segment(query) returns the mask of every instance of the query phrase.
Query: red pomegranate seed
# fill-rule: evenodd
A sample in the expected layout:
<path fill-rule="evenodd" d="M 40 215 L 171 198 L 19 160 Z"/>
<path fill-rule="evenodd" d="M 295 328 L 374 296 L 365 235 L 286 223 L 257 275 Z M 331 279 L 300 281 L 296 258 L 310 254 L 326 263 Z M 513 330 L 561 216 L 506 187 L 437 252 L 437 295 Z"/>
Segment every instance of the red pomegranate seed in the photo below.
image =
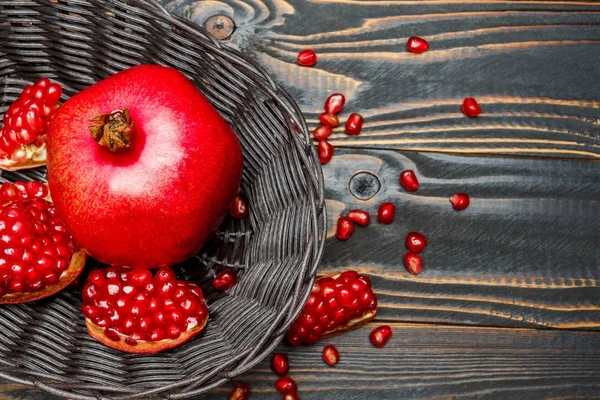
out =
<path fill-rule="evenodd" d="M 354 223 L 350 218 L 346 217 L 340 217 L 337 222 L 336 237 L 341 240 L 347 240 L 353 233 L 355 229 Z"/>
<path fill-rule="evenodd" d="M 427 244 L 427 240 L 425 236 L 421 233 L 417 232 L 408 232 L 406 239 L 406 245 L 407 249 L 413 252 L 419 253 L 423 251 L 423 250 Z"/>
<path fill-rule="evenodd" d="M 477 101 L 473 98 L 468 97 L 470 98 L 465 98 L 462 104 L 461 111 L 467 116 L 473 118 L 477 117 L 481 112 L 481 108 Z"/>
<path fill-rule="evenodd" d="M 400 177 L 400 183 L 403 187 L 406 190 L 410 192 L 417 191 L 419 187 L 419 183 L 414 171 L 410 170 L 405 170 L 401 172 Z"/>
<path fill-rule="evenodd" d="M 352 113 L 349 117 L 345 125 L 345 130 L 348 135 L 352 136 L 356 136 L 360 134 L 362 128 L 363 122 L 363 118 L 360 114 L 356 113 Z"/>
<path fill-rule="evenodd" d="M 236 382 L 229 396 L 229 400 L 246 400 L 249 398 L 250 394 L 250 386 L 243 382 Z"/>
<path fill-rule="evenodd" d="M 281 377 L 276 381 L 275 386 L 275 387 L 277 391 L 283 394 L 292 393 L 296 393 L 297 391 L 297 386 L 295 382 L 292 378 L 285 376 L 287 377 Z"/>
<path fill-rule="evenodd" d="M 339 93 L 334 93 L 327 98 L 324 105 L 324 109 L 326 113 L 331 114 L 338 114 L 343 108 L 345 104 L 345 96 Z"/>
<path fill-rule="evenodd" d="M 322 165 L 329 163 L 333 156 L 334 152 L 334 148 L 329 142 L 325 140 L 321 140 L 318 144 L 318 153 L 320 161 Z"/>
<path fill-rule="evenodd" d="M 286 376 L 289 372 L 289 365 L 287 355 L 278 353 L 273 356 L 271 363 L 271 367 L 274 372 L 281 377 Z"/>
<path fill-rule="evenodd" d="M 389 224 L 393 222 L 395 218 L 395 205 L 389 202 L 385 202 L 380 204 L 377 216 L 379 222 L 383 224 Z"/>
<path fill-rule="evenodd" d="M 404 260 L 405 266 L 409 273 L 416 275 L 420 274 L 422 271 L 422 260 L 421 256 L 417 253 L 411 252 L 406 252 L 404 255 Z"/>
<path fill-rule="evenodd" d="M 420 37 L 413 36 L 408 39 L 407 44 L 407 51 L 419 54 L 426 52 L 428 50 L 429 46 L 428 42 L 424 39 Z"/>
<path fill-rule="evenodd" d="M 249 209 L 247 204 L 241 195 L 237 195 L 234 199 L 230 207 L 230 214 L 233 218 L 240 219 L 245 218 L 249 213 Z"/>
<path fill-rule="evenodd" d="M 300 399 L 297 394 L 298 393 L 287 393 L 283 395 L 282 400 L 300 400 Z"/>
<path fill-rule="evenodd" d="M 452 204 L 454 209 L 458 211 L 460 211 L 466 209 L 470 204 L 470 199 L 467 193 L 457 193 L 450 197 L 450 201 Z"/>
<path fill-rule="evenodd" d="M 237 274 L 234 270 L 227 268 L 222 270 L 217 274 L 213 280 L 213 287 L 217 290 L 221 291 L 225 291 L 231 289 L 234 285 L 238 283 L 238 279 Z"/>
<path fill-rule="evenodd" d="M 340 125 L 339 119 L 336 114 L 322 113 L 319 118 L 321 124 L 334 128 Z"/>
<path fill-rule="evenodd" d="M 384 347 L 388 342 L 392 336 L 392 328 L 388 325 L 383 325 L 376 328 L 371 332 L 370 336 L 370 340 L 373 345 L 380 348 Z"/>
<path fill-rule="evenodd" d="M 297 61 L 299 65 L 304 66 L 310 67 L 315 65 L 317 61 L 317 56 L 315 52 L 311 49 L 305 49 L 301 51 L 300 51 L 297 57 Z"/>
<path fill-rule="evenodd" d="M 340 356 L 339 352 L 335 346 L 331 345 L 328 345 L 323 348 L 323 359 L 327 365 L 328 364 L 331 367 L 335 366 L 339 361 L 340 360 Z"/>
<path fill-rule="evenodd" d="M 326 139 L 330 136 L 332 132 L 332 128 L 330 126 L 324 125 L 320 125 L 313 131 L 313 135 L 315 139 L 320 141 Z"/>
<path fill-rule="evenodd" d="M 368 225 L 370 222 L 370 217 L 369 213 L 363 210 L 360 210 L 356 209 L 358 210 L 353 210 L 349 211 L 348 216 L 353 222 L 359 225 L 364 226 Z"/>

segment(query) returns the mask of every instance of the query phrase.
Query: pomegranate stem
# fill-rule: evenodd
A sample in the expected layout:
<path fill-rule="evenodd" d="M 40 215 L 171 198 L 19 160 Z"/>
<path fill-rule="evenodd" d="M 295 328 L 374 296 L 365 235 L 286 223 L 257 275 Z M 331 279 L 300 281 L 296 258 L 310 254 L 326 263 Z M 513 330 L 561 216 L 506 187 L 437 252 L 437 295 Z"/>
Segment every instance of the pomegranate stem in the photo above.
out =
<path fill-rule="evenodd" d="M 134 123 L 130 116 L 129 111 L 126 107 L 124 110 L 115 110 L 110 113 L 97 115 L 88 121 L 97 124 L 89 127 L 92 136 L 98 145 L 111 152 L 116 153 L 127 151 L 131 148 L 135 134 Z"/>

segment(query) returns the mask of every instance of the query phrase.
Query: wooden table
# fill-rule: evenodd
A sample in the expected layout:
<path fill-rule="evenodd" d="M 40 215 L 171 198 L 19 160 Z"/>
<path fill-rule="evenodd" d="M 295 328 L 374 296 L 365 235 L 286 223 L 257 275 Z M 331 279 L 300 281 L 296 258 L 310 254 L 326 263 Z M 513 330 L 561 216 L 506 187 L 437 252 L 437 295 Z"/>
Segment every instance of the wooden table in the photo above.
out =
<path fill-rule="evenodd" d="M 399 207 L 395 224 L 385 226 L 374 223 L 358 230 L 348 242 L 339 242 L 330 230 L 321 273 L 353 268 L 371 277 L 380 305 L 377 320 L 367 327 L 330 340 L 341 351 L 341 364 L 331 369 L 320 360 L 323 343 L 294 349 L 282 343 L 280 351 L 289 353 L 292 377 L 299 383 L 301 399 L 390 399 L 473 398 L 514 399 L 557 398 L 600 399 L 600 2 L 477 0 L 314 0 L 224 1 L 162 0 L 169 9 L 204 26 L 211 15 L 229 16 L 238 27 L 228 41 L 263 64 L 300 104 L 311 127 L 315 127 L 326 96 L 337 91 L 348 97 L 342 120 L 351 112 L 359 112 L 366 118 L 362 135 L 347 137 L 340 128 L 331 138 L 336 150 L 332 162 L 324 167 L 329 224 L 332 228 L 339 215 L 354 207 L 374 212 L 382 201 L 392 201 Z M 425 272 L 413 278 L 402 265 L 404 235 L 411 230 L 423 231 L 431 241 L 423 256 Z M 241 378 L 253 387 L 252 399 L 280 399 L 273 387 L 275 379 L 266 360 Z M 0 399 L 54 399 L 49 395 L 16 384 L 0 384 Z M 370 329 L 385 322 L 393 326 L 394 337 L 385 349 L 374 349 L 367 340 Z M 400 170 L 414 168 L 421 182 L 421 190 L 412 194 L 401 190 L 397 181 Z M 415 34 L 430 40 L 430 51 L 420 56 L 405 52 L 406 39 Z M 484 111 L 478 119 L 468 119 L 459 112 L 463 97 L 477 97 Z M 457 191 L 470 193 L 473 203 L 467 211 L 456 213 L 447 198 Z M 295 64 L 297 52 L 312 47 L 319 57 L 316 67 L 306 69 Z M 206 24 L 215 34 L 227 34 L 222 17 Z M 226 399 L 232 384 L 202 398 Z"/>

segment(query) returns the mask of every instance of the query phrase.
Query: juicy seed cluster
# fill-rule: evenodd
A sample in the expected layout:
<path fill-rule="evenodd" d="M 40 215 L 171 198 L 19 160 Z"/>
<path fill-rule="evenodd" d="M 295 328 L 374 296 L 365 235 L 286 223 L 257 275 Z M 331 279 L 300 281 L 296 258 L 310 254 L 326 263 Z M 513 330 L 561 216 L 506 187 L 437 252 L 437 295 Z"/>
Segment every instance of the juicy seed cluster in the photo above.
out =
<path fill-rule="evenodd" d="M 325 277 L 317 280 L 313 286 L 312 291 L 300 315 L 288 330 L 287 339 L 293 345 L 298 345 L 302 343 L 311 344 L 316 342 L 323 336 L 335 330 L 351 327 L 353 321 L 362 317 L 368 313 L 377 310 L 377 300 L 371 288 L 371 283 L 369 278 L 354 271 L 345 271 L 335 279 L 331 277 Z"/>
<path fill-rule="evenodd" d="M 49 193 L 45 185 L 39 182 L 29 182 L 3 183 L 0 187 L 0 200 L 2 204 L 0 211 L 0 296 L 10 293 L 27 293 L 39 291 L 50 285 L 57 283 L 62 274 L 68 267 L 76 246 L 71 236 L 67 233 L 66 226 L 57 216 L 54 206 L 44 199 Z"/>
<path fill-rule="evenodd" d="M 208 316 L 208 311 L 201 289 L 197 286 L 176 278 L 174 272 L 168 268 L 160 268 L 153 277 L 151 271 L 146 269 L 137 269 L 110 267 L 102 270 L 95 270 L 91 272 L 82 294 L 82 313 L 97 326 L 105 329 L 104 333 L 110 340 L 119 341 L 123 339 L 121 335 L 125 336 L 124 342 L 134 347 L 139 341 L 156 342 L 166 339 L 176 339 L 186 331 L 202 325 Z"/>
<path fill-rule="evenodd" d="M 13 159 L 23 157 L 21 146 L 32 144 L 39 146 L 45 141 L 45 133 L 48 123 L 55 111 L 62 92 L 60 85 L 53 83 L 47 78 L 42 78 L 33 85 L 26 87 L 19 98 L 11 104 L 3 118 L 4 127 L 0 135 L 0 150 L 5 154 L 0 154 L 3 158 L 9 156 Z"/>

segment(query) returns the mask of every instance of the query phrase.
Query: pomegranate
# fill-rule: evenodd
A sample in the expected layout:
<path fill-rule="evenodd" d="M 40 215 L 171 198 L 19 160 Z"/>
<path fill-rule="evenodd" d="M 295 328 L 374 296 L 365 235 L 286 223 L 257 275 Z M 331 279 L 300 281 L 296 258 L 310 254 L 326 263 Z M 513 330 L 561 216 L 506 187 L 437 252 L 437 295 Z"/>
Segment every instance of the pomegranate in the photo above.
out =
<path fill-rule="evenodd" d="M 390 224 L 394 221 L 395 217 L 395 205 L 390 202 L 385 202 L 380 204 L 377 215 L 378 221 L 383 224 Z"/>
<path fill-rule="evenodd" d="M 234 285 L 238 283 L 237 273 L 233 269 L 227 268 L 222 270 L 214 277 L 213 282 L 213 287 L 220 291 L 225 291 L 231 289 Z"/>
<path fill-rule="evenodd" d="M 277 391 L 283 394 L 292 393 L 296 393 L 297 391 L 297 386 L 294 380 L 290 377 L 285 376 L 287 377 L 282 377 L 278 378 L 275 384 L 275 387 Z"/>
<path fill-rule="evenodd" d="M 429 43 L 424 39 L 420 37 L 415 36 L 411 36 L 407 41 L 407 51 L 419 54 L 426 52 L 429 48 Z"/>
<path fill-rule="evenodd" d="M 295 346 L 302 343 L 311 344 L 316 342 L 320 339 L 332 336 L 361 326 L 373 319 L 376 315 L 377 299 L 371 287 L 371 283 L 369 278 L 353 270 L 320 278 L 315 281 L 310 295 L 300 315 L 287 332 L 287 338 L 290 343 Z"/>
<path fill-rule="evenodd" d="M 273 356 L 271 363 L 271 367 L 274 372 L 279 376 L 286 376 L 289 372 L 289 365 L 287 355 L 278 353 Z"/>
<path fill-rule="evenodd" d="M 315 65 L 317 61 L 317 56 L 313 49 L 305 49 L 301 51 L 300 51 L 297 57 L 297 61 L 299 65 L 304 66 L 310 67 Z"/>
<path fill-rule="evenodd" d="M 320 125 L 313 131 L 313 135 L 315 139 L 321 141 L 326 139 L 330 136 L 332 132 L 332 128 L 330 126 L 324 125 Z"/>
<path fill-rule="evenodd" d="M 246 400 L 249 398 L 250 394 L 250 386 L 243 382 L 236 382 L 236 383 L 229 396 L 229 400 Z"/>
<path fill-rule="evenodd" d="M 340 93 L 334 93 L 327 98 L 324 104 L 324 109 L 326 113 L 331 114 L 338 114 L 343 108 L 345 104 L 345 96 Z"/>
<path fill-rule="evenodd" d="M 421 256 L 417 253 L 413 252 L 406 252 L 404 255 L 404 260 L 405 266 L 409 273 L 416 275 L 420 274 L 422 271 L 422 260 Z"/>
<path fill-rule="evenodd" d="M 186 342 L 203 330 L 208 319 L 208 310 L 201 289 L 196 285 L 177 279 L 173 271 L 166 267 L 157 270 L 154 276 L 150 270 L 141 268 L 135 269 L 124 267 L 110 267 L 103 269 L 98 269 L 91 272 L 82 293 L 83 302 L 82 311 L 86 318 L 86 324 L 90 335 L 100 342 L 112 348 L 130 353 L 147 354 L 155 353 L 175 347 Z"/>
<path fill-rule="evenodd" d="M 417 191 L 419 187 L 419 182 L 414 171 L 410 170 L 403 170 L 400 175 L 400 183 L 404 189 L 410 192 Z"/>
<path fill-rule="evenodd" d="M 182 262 L 197 252 L 222 222 L 236 194 L 241 180 L 242 158 L 241 146 L 233 130 L 187 78 L 175 69 L 153 65 L 141 65 L 118 73 L 76 94 L 58 109 L 48 127 L 48 178 L 56 208 L 75 239 L 87 253 L 103 263 L 141 268 L 153 268 Z"/>
<path fill-rule="evenodd" d="M 467 193 L 457 193 L 450 197 L 450 201 L 452 204 L 454 209 L 458 211 L 460 211 L 466 209 L 470 204 L 470 199 Z"/>
<path fill-rule="evenodd" d="M 408 250 L 418 253 L 422 252 L 427 244 L 427 240 L 425 236 L 421 233 L 417 232 L 409 232 L 407 235 L 405 244 Z"/>
<path fill-rule="evenodd" d="M 242 219 L 249 215 L 249 209 L 247 204 L 243 197 L 238 194 L 234 199 L 230 206 L 230 215 L 234 218 L 238 219 Z"/>
<path fill-rule="evenodd" d="M 461 107 L 461 111 L 467 116 L 473 118 L 477 117 L 481 112 L 481 108 L 477 101 L 473 98 L 468 97 L 470 98 L 465 98 Z"/>
<path fill-rule="evenodd" d="M 378 327 L 373 330 L 370 335 L 370 340 L 373 345 L 380 348 L 384 347 L 392 337 L 392 328 L 388 325 L 384 325 L 379 327 Z"/>
<path fill-rule="evenodd" d="M 349 117 L 345 125 L 345 130 L 348 135 L 352 136 L 356 136 L 360 134 L 364 120 L 360 114 L 356 113 L 352 113 Z"/>
<path fill-rule="evenodd" d="M 353 210 L 349 211 L 348 216 L 353 222 L 361 226 L 367 226 L 370 222 L 370 216 L 368 212 L 363 210 L 360 210 L 356 209 L 358 210 Z"/>
<path fill-rule="evenodd" d="M 335 366 L 339 361 L 340 360 L 340 356 L 339 352 L 335 346 L 331 345 L 328 345 L 324 347 L 323 352 L 323 361 L 331 367 Z"/>
<path fill-rule="evenodd" d="M 339 126 L 340 122 L 336 114 L 322 113 L 319 118 L 321 124 L 328 126 L 332 128 Z"/>
<path fill-rule="evenodd" d="M 329 142 L 325 140 L 321 140 L 318 144 L 318 153 L 320 161 L 321 164 L 324 165 L 328 163 L 332 159 L 334 152 L 334 147 Z"/>
<path fill-rule="evenodd" d="M 350 218 L 346 217 L 340 217 L 338 220 L 336 230 L 336 237 L 340 240 L 345 240 L 349 239 L 352 234 L 354 233 L 355 227 L 353 222 Z"/>
<path fill-rule="evenodd" d="M 86 255 L 77 246 L 68 232 L 64 224 L 58 216 L 49 196 L 47 187 L 41 182 L 31 181 L 29 182 L 3 183 L 0 188 L 0 304 L 22 303 L 38 300 L 57 293 L 75 281 L 85 266 Z"/>

